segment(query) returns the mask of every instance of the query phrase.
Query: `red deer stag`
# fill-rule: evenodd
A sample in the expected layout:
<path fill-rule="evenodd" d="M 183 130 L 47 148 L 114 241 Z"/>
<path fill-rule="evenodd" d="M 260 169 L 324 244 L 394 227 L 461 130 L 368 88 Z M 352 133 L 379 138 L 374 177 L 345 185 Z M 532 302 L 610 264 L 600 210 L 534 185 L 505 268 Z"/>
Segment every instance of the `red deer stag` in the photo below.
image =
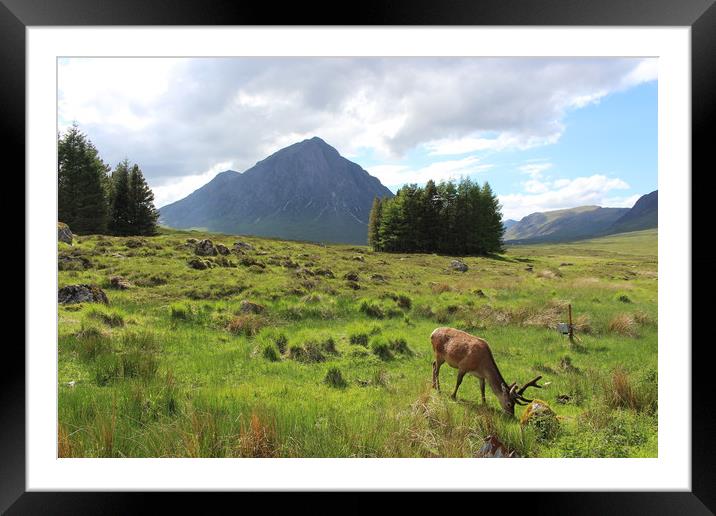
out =
<path fill-rule="evenodd" d="M 433 363 L 433 388 L 440 390 L 439 373 L 441 365 L 446 362 L 452 367 L 458 369 L 457 382 L 451 398 L 455 399 L 459 388 L 465 374 L 471 374 L 480 379 L 480 386 L 483 404 L 485 401 L 485 382 L 489 382 L 490 387 L 497 397 L 504 411 L 514 416 L 514 404 L 524 405 L 532 401 L 523 396 L 524 391 L 529 387 L 542 388 L 537 383 L 541 376 L 535 378 L 519 388 L 516 382 L 508 385 L 499 371 L 487 342 L 483 339 L 453 328 L 441 327 L 434 330 L 430 337 L 435 356 Z"/>

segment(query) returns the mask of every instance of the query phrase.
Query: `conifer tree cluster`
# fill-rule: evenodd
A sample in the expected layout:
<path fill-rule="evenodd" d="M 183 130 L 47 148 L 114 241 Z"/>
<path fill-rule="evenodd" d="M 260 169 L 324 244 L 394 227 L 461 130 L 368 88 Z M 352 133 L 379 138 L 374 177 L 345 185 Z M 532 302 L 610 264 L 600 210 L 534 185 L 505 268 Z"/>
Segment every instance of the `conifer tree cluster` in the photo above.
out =
<path fill-rule="evenodd" d="M 137 164 L 130 165 L 126 159 L 122 162 L 110 173 L 110 167 L 103 162 L 97 150 L 87 136 L 74 124 L 65 134 L 58 138 L 58 220 L 67 223 L 73 231 L 79 234 L 104 233 L 119 235 L 152 235 L 156 233 L 158 213 L 154 206 L 154 196 Z"/>
<path fill-rule="evenodd" d="M 450 181 L 437 184 L 431 180 L 423 187 L 412 184 L 403 186 L 393 198 L 374 199 L 368 226 L 368 244 L 378 251 L 395 252 L 432 252 L 454 255 L 481 255 L 503 251 L 503 238 L 504 232 L 500 203 L 487 182 L 481 186 L 466 177 L 457 183 Z"/>

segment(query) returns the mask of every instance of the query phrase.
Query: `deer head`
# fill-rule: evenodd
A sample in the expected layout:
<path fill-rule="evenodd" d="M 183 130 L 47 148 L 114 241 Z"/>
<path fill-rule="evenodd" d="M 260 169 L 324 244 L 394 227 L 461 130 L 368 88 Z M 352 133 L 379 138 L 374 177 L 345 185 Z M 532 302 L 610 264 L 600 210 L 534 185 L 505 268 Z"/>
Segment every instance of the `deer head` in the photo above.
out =
<path fill-rule="evenodd" d="M 520 388 L 516 382 L 509 385 L 502 384 L 502 394 L 499 398 L 502 407 L 504 411 L 511 415 L 514 415 L 514 408 L 515 404 L 521 405 L 525 405 L 534 400 L 523 397 L 523 394 L 528 387 L 542 388 L 542 386 L 537 384 L 537 381 L 543 377 L 540 375 L 530 381 Z"/>

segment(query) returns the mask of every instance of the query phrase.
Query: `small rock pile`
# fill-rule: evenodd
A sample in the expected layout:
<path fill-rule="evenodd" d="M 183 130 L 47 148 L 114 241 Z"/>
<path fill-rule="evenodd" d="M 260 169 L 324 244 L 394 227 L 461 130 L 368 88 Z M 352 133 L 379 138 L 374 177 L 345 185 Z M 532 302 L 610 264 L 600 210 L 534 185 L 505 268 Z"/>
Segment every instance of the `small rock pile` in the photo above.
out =
<path fill-rule="evenodd" d="M 80 284 L 76 285 L 68 285 L 58 290 L 58 302 L 61 304 L 73 304 L 87 302 L 91 302 L 108 304 L 108 298 L 102 289 L 95 285 L 85 284 Z"/>

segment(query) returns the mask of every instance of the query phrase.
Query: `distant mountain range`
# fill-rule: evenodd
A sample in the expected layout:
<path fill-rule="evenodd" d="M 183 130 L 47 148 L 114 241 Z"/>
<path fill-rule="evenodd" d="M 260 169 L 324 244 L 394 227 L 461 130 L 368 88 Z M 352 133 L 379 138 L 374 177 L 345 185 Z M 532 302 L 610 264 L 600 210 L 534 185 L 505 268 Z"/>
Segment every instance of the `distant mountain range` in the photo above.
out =
<path fill-rule="evenodd" d="M 639 198 L 632 208 L 614 223 L 610 230 L 611 233 L 618 233 L 634 231 L 658 227 L 658 191 L 654 191 Z"/>
<path fill-rule="evenodd" d="M 367 240 L 367 224 L 374 197 L 393 197 L 393 193 L 357 164 L 341 156 L 337 150 L 318 137 L 314 137 L 281 149 L 244 172 L 225 171 L 185 198 L 160 209 L 160 223 L 175 228 L 202 228 L 210 231 L 322 242 L 365 244 Z"/>
<path fill-rule="evenodd" d="M 504 240 L 509 243 L 561 242 L 653 228 L 658 227 L 658 190 L 641 197 L 632 208 L 607 208 L 596 206 L 586 206 L 531 214 L 518 221 L 505 221 L 506 230 Z"/>
<path fill-rule="evenodd" d="M 520 221 L 518 221 L 511 219 L 505 219 L 507 220 L 503 220 L 503 227 L 504 227 L 506 231 L 519 222 Z"/>
<path fill-rule="evenodd" d="M 321 242 L 365 244 L 367 240 L 367 225 L 373 199 L 393 197 L 393 193 L 357 164 L 341 156 L 337 150 L 317 136 L 281 149 L 242 173 L 226 170 L 185 198 L 161 208 L 159 222 L 166 226 L 183 229 L 198 229 L 233 234 L 241 234 Z M 657 227 L 658 191 L 640 197 L 632 208 L 610 208 L 587 206 L 531 214 L 518 221 L 508 219 L 503 222 L 505 229 L 504 241 L 510 243 L 561 242 Z"/>

